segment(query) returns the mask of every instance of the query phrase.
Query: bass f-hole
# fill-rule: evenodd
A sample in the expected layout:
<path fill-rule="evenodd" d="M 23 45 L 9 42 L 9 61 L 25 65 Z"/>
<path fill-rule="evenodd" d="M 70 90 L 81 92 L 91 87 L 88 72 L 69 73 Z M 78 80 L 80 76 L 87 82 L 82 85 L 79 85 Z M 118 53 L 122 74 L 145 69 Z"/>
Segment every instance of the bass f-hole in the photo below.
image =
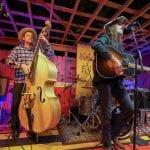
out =
<path fill-rule="evenodd" d="M 40 89 L 40 102 L 43 103 L 45 102 L 45 98 L 42 99 L 42 89 L 39 85 L 37 88 L 39 91 Z"/>

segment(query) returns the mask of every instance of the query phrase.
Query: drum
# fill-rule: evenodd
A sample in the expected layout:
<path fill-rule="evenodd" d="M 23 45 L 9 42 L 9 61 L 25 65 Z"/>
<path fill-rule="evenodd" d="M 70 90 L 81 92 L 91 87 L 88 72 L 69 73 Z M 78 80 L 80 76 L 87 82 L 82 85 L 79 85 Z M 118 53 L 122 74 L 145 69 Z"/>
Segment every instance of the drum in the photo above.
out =
<path fill-rule="evenodd" d="M 89 117 L 87 115 L 80 114 L 80 112 L 79 112 L 79 107 L 77 106 L 76 107 L 72 107 L 70 110 L 71 111 L 71 116 L 70 117 L 71 122 L 73 123 L 74 121 L 76 121 L 76 119 L 79 121 L 79 123 L 81 123 L 81 124 L 84 123 L 87 119 Z M 75 118 L 77 118 L 75 119 Z M 77 123 L 79 125 L 79 124 Z"/>
<path fill-rule="evenodd" d="M 92 97 L 90 96 L 86 97 L 86 96 L 82 97 L 80 99 L 80 105 L 79 103 L 80 107 L 79 105 L 80 109 L 80 114 L 85 115 L 85 116 L 90 114 L 92 111 Z"/>
<path fill-rule="evenodd" d="M 133 122 L 133 118 L 131 119 L 129 119 L 131 120 L 127 122 L 123 128 L 119 136 L 120 140 L 121 139 L 129 137 L 130 133 L 129 133 L 132 127 Z M 121 107 L 119 106 L 117 106 L 113 109 L 112 114 L 112 121 L 111 119 L 112 129 L 113 127 L 114 126 L 118 116 L 121 112 Z"/>

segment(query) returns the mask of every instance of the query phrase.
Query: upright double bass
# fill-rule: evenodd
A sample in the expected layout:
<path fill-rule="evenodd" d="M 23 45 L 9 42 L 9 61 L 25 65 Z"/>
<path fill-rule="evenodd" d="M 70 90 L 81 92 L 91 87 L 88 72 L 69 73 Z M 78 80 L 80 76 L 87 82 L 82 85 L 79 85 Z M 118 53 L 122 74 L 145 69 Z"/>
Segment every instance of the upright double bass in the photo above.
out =
<path fill-rule="evenodd" d="M 25 90 L 22 94 L 22 96 L 19 108 L 19 117 L 21 125 L 27 130 L 32 131 L 36 133 L 40 133 L 43 132 L 48 129 L 55 127 L 58 123 L 60 119 L 61 113 L 61 109 L 59 100 L 54 91 L 54 85 L 57 79 L 57 70 L 56 65 L 47 59 L 46 56 L 41 53 L 40 47 L 42 40 L 38 39 L 34 53 L 33 58 L 31 65 L 31 70 L 26 81 L 26 86 Z M 47 36 L 50 28 L 51 28 L 51 23 L 48 21 L 45 22 L 46 26 L 42 29 L 41 33 Z"/>

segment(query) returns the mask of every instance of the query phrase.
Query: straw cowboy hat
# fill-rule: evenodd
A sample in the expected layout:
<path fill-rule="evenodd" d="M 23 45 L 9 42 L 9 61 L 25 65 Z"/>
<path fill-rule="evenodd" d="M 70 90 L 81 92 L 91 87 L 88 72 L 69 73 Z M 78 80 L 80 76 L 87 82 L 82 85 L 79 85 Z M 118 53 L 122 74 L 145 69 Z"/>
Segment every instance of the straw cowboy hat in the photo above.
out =
<path fill-rule="evenodd" d="M 109 29 L 112 25 L 117 24 L 128 24 L 129 22 L 129 21 L 126 17 L 122 16 L 121 16 L 117 18 L 112 20 L 112 21 L 109 22 L 104 25 L 104 29 L 106 32 L 110 30 Z"/>
<path fill-rule="evenodd" d="M 34 42 L 37 38 L 37 33 L 35 29 L 28 27 L 24 28 L 23 28 L 19 31 L 18 36 L 19 41 L 22 41 L 23 39 L 24 34 L 27 32 L 31 32 L 33 34 Z"/>

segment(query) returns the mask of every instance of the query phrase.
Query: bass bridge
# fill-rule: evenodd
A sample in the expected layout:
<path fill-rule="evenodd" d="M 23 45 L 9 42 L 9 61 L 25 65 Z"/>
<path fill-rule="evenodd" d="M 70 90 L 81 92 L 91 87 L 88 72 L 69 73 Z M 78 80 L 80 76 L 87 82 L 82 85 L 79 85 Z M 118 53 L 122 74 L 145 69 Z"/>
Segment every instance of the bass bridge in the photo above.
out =
<path fill-rule="evenodd" d="M 23 99 L 22 107 L 25 109 L 31 109 L 33 107 L 35 98 L 36 97 L 35 93 L 22 93 L 22 101 Z"/>

